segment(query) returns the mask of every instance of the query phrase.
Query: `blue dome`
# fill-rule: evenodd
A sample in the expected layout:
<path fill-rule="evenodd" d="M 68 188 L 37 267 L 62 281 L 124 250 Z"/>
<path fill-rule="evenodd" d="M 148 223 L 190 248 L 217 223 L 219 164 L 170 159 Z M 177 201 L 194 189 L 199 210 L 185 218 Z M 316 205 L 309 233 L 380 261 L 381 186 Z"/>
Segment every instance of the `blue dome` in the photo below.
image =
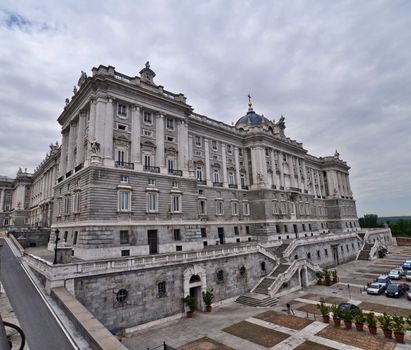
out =
<path fill-rule="evenodd" d="M 246 115 L 242 117 L 236 122 L 236 126 L 243 125 L 254 125 L 267 124 L 271 122 L 268 119 L 263 116 L 256 113 L 252 110 L 249 110 Z"/>

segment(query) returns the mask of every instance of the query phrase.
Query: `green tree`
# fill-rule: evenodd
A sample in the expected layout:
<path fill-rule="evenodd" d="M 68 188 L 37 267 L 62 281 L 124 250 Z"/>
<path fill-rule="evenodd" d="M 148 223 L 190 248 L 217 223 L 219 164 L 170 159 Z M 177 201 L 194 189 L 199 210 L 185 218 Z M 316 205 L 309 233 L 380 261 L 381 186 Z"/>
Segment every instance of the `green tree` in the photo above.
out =
<path fill-rule="evenodd" d="M 362 228 L 375 228 L 379 226 L 377 222 L 378 220 L 378 215 L 376 214 L 366 214 L 361 218 L 359 219 L 359 223 Z"/>

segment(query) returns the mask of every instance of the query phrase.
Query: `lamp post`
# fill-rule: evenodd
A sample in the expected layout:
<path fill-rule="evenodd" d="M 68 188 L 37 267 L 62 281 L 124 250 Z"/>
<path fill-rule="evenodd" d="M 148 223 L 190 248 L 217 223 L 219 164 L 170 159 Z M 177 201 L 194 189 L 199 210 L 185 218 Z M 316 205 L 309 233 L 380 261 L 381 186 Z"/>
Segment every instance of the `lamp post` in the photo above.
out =
<path fill-rule="evenodd" d="M 60 240 L 59 235 L 59 231 L 57 228 L 55 231 L 55 245 L 54 256 L 54 260 L 53 264 L 57 264 L 57 251 L 58 241 Z"/>

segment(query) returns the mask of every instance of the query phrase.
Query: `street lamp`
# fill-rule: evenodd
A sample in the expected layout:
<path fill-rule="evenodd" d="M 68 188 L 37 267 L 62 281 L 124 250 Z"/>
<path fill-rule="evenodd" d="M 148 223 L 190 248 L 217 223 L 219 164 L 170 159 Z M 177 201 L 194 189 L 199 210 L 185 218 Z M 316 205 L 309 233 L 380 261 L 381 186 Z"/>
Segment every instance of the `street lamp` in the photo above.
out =
<path fill-rule="evenodd" d="M 60 240 L 59 235 L 59 231 L 57 228 L 55 231 L 55 245 L 54 256 L 54 260 L 53 264 L 57 264 L 57 251 L 58 241 Z"/>

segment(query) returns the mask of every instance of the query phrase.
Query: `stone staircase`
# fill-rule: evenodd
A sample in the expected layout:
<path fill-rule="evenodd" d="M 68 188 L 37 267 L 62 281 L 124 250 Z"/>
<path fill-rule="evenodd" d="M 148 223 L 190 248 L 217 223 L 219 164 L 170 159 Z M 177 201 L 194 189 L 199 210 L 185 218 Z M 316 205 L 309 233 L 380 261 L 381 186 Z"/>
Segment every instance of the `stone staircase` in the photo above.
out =
<path fill-rule="evenodd" d="M 238 298 L 237 298 L 236 302 L 244 305 L 256 307 L 271 307 L 277 304 L 278 303 L 278 299 L 269 297 L 269 296 L 251 292 L 246 294 L 242 295 Z"/>
<path fill-rule="evenodd" d="M 272 284 L 276 278 L 266 277 L 261 280 L 261 282 L 251 291 L 254 293 L 262 294 L 264 295 L 268 295 L 268 289 Z"/>
<path fill-rule="evenodd" d="M 370 252 L 373 246 L 373 244 L 371 243 L 365 243 L 363 248 L 358 256 L 357 260 L 369 260 L 370 258 Z"/>

